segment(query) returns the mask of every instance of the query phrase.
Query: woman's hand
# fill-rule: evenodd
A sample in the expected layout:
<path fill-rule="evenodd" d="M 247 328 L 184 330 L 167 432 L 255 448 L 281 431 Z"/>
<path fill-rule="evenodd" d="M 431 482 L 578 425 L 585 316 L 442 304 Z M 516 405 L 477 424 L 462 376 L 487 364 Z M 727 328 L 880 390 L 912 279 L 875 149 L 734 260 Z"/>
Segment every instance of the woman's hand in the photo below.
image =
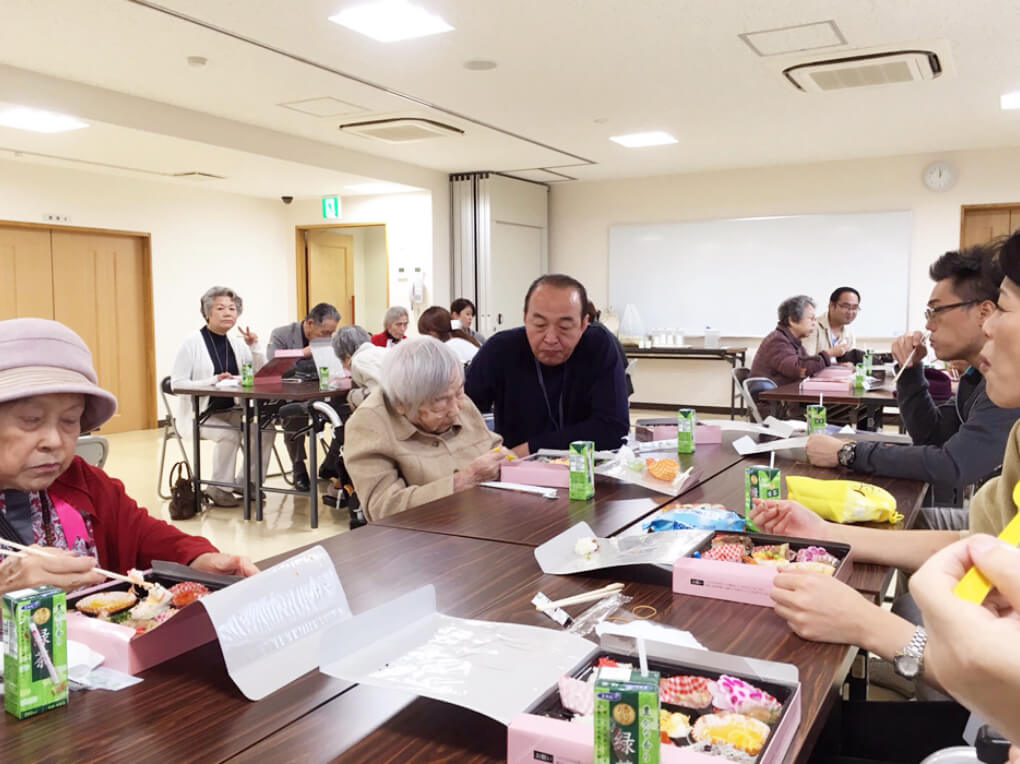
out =
<path fill-rule="evenodd" d="M 475 459 L 464 469 L 454 473 L 454 491 L 456 492 L 464 490 L 484 481 L 498 479 L 501 466 L 508 461 L 509 451 L 501 446 L 496 449 L 485 453 Z"/>
<path fill-rule="evenodd" d="M 868 620 L 869 610 L 876 608 L 856 591 L 844 583 L 830 576 L 804 571 L 793 571 L 777 573 L 770 596 L 775 603 L 775 613 L 785 619 L 796 634 L 804 639 L 813 641 L 860 645 L 868 641 L 867 636 L 861 633 L 862 625 Z"/>
<path fill-rule="evenodd" d="M 223 372 L 216 375 L 216 379 L 219 380 L 229 379 L 234 376 L 229 372 Z"/>
<path fill-rule="evenodd" d="M 246 344 L 250 346 L 255 345 L 258 341 L 258 335 L 250 330 L 250 327 L 239 327 L 238 328 Z"/>
<path fill-rule="evenodd" d="M 764 532 L 780 535 L 809 538 L 832 541 L 836 540 L 830 531 L 830 525 L 811 510 L 792 500 L 768 500 L 754 499 L 750 517 L 753 523 Z"/>
<path fill-rule="evenodd" d="M 24 557 L 7 556 L 0 565 L 0 594 L 18 589 L 51 584 L 67 591 L 103 583 L 106 579 L 104 575 L 93 570 L 96 565 L 96 559 L 90 556 L 79 556 L 66 551 L 45 547 L 46 555 L 26 553 Z"/>
<path fill-rule="evenodd" d="M 204 553 L 193 560 L 190 566 L 198 570 L 214 573 L 247 577 L 257 574 L 259 570 L 247 557 L 220 553 Z"/>

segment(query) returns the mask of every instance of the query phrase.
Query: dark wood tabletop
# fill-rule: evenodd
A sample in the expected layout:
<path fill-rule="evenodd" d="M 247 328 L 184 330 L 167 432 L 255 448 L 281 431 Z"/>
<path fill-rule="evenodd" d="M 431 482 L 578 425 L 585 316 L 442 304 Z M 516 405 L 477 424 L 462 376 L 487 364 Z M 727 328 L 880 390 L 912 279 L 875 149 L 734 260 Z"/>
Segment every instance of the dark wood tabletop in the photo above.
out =
<path fill-rule="evenodd" d="M 381 525 L 534 546 L 538 546 L 579 522 L 586 521 L 598 537 L 608 537 L 631 525 L 673 498 L 656 491 L 596 475 L 595 499 L 587 501 L 569 501 L 567 488 L 558 488 L 559 496 L 555 501 L 531 494 L 477 487 L 374 521 Z M 677 455 L 673 452 L 654 455 L 678 458 L 681 470 L 694 466 L 692 477 L 681 490 L 681 496 L 740 461 L 740 457 L 732 447 L 733 433 L 724 433 L 723 444 L 700 445 L 694 454 Z"/>
<path fill-rule="evenodd" d="M 895 388 L 889 379 L 881 386 L 870 390 L 856 390 L 850 389 L 845 392 L 837 393 L 825 392 L 823 398 L 825 403 L 835 405 L 896 405 Z M 783 401 L 803 403 L 816 403 L 819 398 L 818 392 L 800 392 L 800 382 L 792 382 L 772 389 L 760 392 L 758 396 L 760 400 L 771 401 Z"/>
<path fill-rule="evenodd" d="M 209 396 L 231 397 L 239 399 L 300 401 L 322 399 L 338 396 L 345 396 L 353 384 L 348 376 L 326 389 L 321 389 L 317 381 L 293 382 L 260 382 L 256 376 L 253 387 L 244 387 L 240 386 L 223 388 L 211 385 L 201 386 L 190 386 L 173 389 L 174 395 Z"/>

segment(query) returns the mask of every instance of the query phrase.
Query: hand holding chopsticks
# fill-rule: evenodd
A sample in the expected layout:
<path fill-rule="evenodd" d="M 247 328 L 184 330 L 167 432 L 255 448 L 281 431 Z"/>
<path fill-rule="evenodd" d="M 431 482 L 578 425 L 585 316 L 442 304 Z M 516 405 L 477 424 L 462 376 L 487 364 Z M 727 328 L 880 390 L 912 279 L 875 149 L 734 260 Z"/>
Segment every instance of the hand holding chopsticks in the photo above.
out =
<path fill-rule="evenodd" d="M 5 555 L 24 557 L 32 555 L 43 557 L 57 557 L 56 551 L 42 547 L 25 545 L 5 539 L 0 539 L 0 547 Z M 150 590 L 153 586 L 151 583 L 100 568 L 96 566 L 92 570 L 108 578 L 125 582 Z"/>

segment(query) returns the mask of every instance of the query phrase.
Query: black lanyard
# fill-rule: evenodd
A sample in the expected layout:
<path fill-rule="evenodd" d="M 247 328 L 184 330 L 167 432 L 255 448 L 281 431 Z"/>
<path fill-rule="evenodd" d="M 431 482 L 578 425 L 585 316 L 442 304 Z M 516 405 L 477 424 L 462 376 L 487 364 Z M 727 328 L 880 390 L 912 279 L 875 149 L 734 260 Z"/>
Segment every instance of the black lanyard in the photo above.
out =
<path fill-rule="evenodd" d="M 563 400 L 563 391 L 566 385 L 566 368 L 564 368 L 562 384 L 559 395 L 557 408 L 559 416 L 558 419 L 554 414 L 545 384 L 540 364 L 536 358 L 534 358 L 535 366 L 539 384 L 546 404 L 548 416 L 558 431 L 564 429 Z"/>

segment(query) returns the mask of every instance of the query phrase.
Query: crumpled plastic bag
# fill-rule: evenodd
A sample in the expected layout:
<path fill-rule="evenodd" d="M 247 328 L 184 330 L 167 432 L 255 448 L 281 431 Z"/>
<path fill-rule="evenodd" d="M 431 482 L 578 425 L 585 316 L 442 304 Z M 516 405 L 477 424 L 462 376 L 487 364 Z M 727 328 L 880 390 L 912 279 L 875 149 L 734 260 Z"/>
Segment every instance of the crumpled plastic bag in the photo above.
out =
<path fill-rule="evenodd" d="M 745 531 L 745 519 L 733 512 L 728 510 L 705 507 L 684 507 L 661 511 L 650 521 L 642 524 L 642 529 L 654 532 L 663 531 L 695 529 L 700 530 Z"/>
<path fill-rule="evenodd" d="M 872 522 L 887 522 L 893 524 L 900 522 L 904 517 L 896 511 L 896 500 L 887 490 L 874 485 L 857 481 L 820 479 L 801 476 L 786 476 L 788 498 L 797 502 L 810 509 L 824 519 L 839 523 Z"/>

